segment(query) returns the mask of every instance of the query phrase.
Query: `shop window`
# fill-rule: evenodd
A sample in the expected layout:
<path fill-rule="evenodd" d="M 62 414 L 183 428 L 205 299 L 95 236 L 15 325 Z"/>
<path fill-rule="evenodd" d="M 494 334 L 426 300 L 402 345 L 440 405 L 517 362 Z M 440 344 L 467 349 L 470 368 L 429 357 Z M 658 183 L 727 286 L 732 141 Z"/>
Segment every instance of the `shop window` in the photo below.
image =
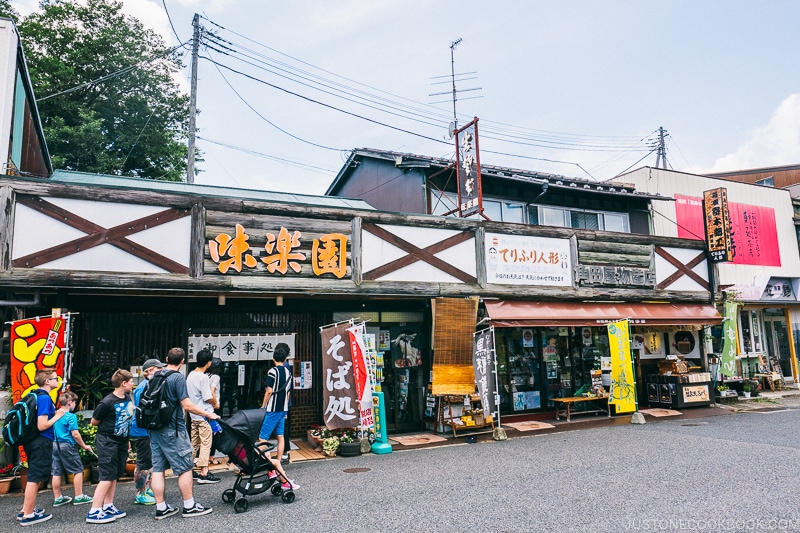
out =
<path fill-rule="evenodd" d="M 380 323 L 422 323 L 424 319 L 422 311 L 391 311 L 389 312 L 380 312 Z"/>
<path fill-rule="evenodd" d="M 374 322 L 380 322 L 380 312 L 368 312 L 362 311 L 360 312 L 334 312 L 332 319 L 334 323 L 344 322 L 352 319 L 356 320 Z"/>

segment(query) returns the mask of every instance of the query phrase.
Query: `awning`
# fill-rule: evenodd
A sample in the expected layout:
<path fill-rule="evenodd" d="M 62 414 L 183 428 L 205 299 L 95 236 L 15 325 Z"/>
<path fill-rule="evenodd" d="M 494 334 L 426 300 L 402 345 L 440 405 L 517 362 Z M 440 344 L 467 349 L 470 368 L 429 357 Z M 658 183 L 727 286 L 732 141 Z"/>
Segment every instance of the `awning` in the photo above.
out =
<path fill-rule="evenodd" d="M 497 327 L 575 326 L 595 326 L 618 320 L 630 318 L 632 325 L 666 326 L 671 325 L 708 325 L 722 323 L 722 318 L 714 306 L 703 304 L 661 304 L 649 303 L 533 302 L 529 301 L 487 300 L 485 304 L 491 324 Z"/>

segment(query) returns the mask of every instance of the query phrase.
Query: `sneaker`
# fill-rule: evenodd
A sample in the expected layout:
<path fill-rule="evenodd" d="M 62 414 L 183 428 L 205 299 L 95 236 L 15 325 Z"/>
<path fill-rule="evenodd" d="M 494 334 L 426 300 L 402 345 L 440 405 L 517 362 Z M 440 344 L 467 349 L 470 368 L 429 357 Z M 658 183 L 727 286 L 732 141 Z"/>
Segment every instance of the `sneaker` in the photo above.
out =
<path fill-rule="evenodd" d="M 289 482 L 287 483 L 282 483 L 281 487 L 283 490 L 298 489 L 301 487 L 299 485 L 295 484 L 293 480 L 289 480 Z"/>
<path fill-rule="evenodd" d="M 103 508 L 103 511 L 107 514 L 117 519 L 122 518 L 127 516 L 127 513 L 118 509 L 112 504 L 111 504 Z"/>
<path fill-rule="evenodd" d="M 34 511 L 32 515 L 28 517 L 22 517 L 20 520 L 20 526 L 27 526 L 50 520 L 52 517 L 52 515 L 48 513 L 44 513 L 43 511 L 39 512 Z"/>
<path fill-rule="evenodd" d="M 200 475 L 198 471 L 194 470 L 192 470 L 192 475 L 194 479 L 195 479 L 201 476 Z"/>
<path fill-rule="evenodd" d="M 44 510 L 40 508 L 34 508 L 34 514 L 40 514 L 44 513 Z M 23 512 L 19 511 L 21 512 L 18 512 L 17 517 L 16 516 L 17 521 L 21 521 L 23 518 Z"/>
<path fill-rule="evenodd" d="M 156 510 L 155 520 L 160 520 L 176 514 L 179 510 L 166 503 L 167 506 L 165 510 Z"/>
<path fill-rule="evenodd" d="M 88 513 L 85 521 L 88 523 L 99 524 L 112 522 L 116 520 L 116 518 L 101 510 L 97 511 Z"/>
<path fill-rule="evenodd" d="M 199 475 L 196 479 L 198 484 L 210 484 L 217 483 L 222 480 L 213 474 L 209 472 L 206 476 Z"/>
<path fill-rule="evenodd" d="M 191 508 L 183 508 L 182 516 L 185 518 L 205 515 L 210 513 L 214 510 L 211 507 L 207 508 L 204 507 L 198 503 L 194 503 L 196 504 Z"/>
<path fill-rule="evenodd" d="M 53 507 L 57 507 L 70 503 L 72 500 L 72 498 L 68 496 L 63 496 L 63 495 L 56 498 L 55 499 L 53 505 Z"/>
<path fill-rule="evenodd" d="M 154 505 L 156 502 L 155 498 L 146 494 L 146 493 L 141 493 L 136 495 L 134 502 L 135 504 L 144 505 Z"/>
<path fill-rule="evenodd" d="M 270 480 L 276 478 L 278 475 L 277 471 L 274 470 L 269 472 L 268 477 Z"/>
<path fill-rule="evenodd" d="M 289 453 L 286 453 L 282 455 L 281 460 L 281 464 L 289 464 L 290 462 L 290 457 Z"/>
<path fill-rule="evenodd" d="M 147 494 L 149 496 L 154 498 L 154 493 L 152 490 L 152 488 L 148 488 L 147 490 L 146 488 L 145 494 Z"/>
<path fill-rule="evenodd" d="M 78 505 L 90 503 L 93 501 L 93 497 L 83 494 L 76 496 L 73 501 L 73 505 Z"/>

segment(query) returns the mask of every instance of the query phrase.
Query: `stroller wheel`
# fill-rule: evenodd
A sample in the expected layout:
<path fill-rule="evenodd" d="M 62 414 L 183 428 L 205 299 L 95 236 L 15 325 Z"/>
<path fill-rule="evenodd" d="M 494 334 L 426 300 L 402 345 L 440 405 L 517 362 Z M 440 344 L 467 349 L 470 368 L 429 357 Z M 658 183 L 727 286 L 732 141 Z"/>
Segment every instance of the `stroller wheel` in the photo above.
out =
<path fill-rule="evenodd" d="M 242 498 L 240 499 L 235 501 L 234 504 L 234 511 L 237 513 L 242 513 L 247 511 L 249 506 L 248 500 Z"/>
<path fill-rule="evenodd" d="M 226 489 L 222 494 L 222 498 L 223 502 L 228 503 L 234 502 L 236 494 L 234 489 Z"/>
<path fill-rule="evenodd" d="M 295 499 L 295 495 L 293 491 L 290 490 L 282 494 L 282 501 L 287 504 L 288 504 L 292 503 Z"/>
<path fill-rule="evenodd" d="M 277 496 L 281 495 L 283 491 L 282 492 L 281 484 L 280 482 L 276 482 L 270 489 L 271 493 L 273 496 Z"/>

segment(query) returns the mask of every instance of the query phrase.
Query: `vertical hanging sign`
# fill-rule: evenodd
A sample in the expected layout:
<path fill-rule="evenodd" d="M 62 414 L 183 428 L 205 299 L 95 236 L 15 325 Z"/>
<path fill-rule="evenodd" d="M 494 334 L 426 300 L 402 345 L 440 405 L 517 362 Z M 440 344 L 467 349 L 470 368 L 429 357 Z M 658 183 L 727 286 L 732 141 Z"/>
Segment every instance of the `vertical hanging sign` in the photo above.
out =
<path fill-rule="evenodd" d="M 55 388 L 51 394 L 56 400 L 65 376 L 65 356 L 67 348 L 67 338 L 66 333 L 69 319 L 69 314 L 55 317 L 40 317 L 12 322 L 10 329 L 10 366 L 13 403 L 32 390 L 39 387 L 34 383 L 35 374 L 38 370 L 46 368 L 53 368 L 59 376 L 59 387 Z"/>
<path fill-rule="evenodd" d="M 458 211 L 460 217 L 465 218 L 475 214 L 483 213 L 482 198 L 482 193 L 478 139 L 478 120 L 476 116 L 470 123 L 455 131 L 456 149 L 456 172 L 459 190 L 458 195 Z"/>
<path fill-rule="evenodd" d="M 726 301 L 725 304 L 723 324 L 723 339 L 720 366 L 720 374 L 730 377 L 736 375 L 736 343 L 738 306 L 735 301 Z"/>
<path fill-rule="evenodd" d="M 611 383 L 609 403 L 616 406 L 616 413 L 636 412 L 635 376 L 633 372 L 632 359 L 630 345 L 630 327 L 628 319 L 608 324 L 610 355 L 611 353 Z"/>
<path fill-rule="evenodd" d="M 488 328 L 473 334 L 474 341 L 473 364 L 478 393 L 481 398 L 482 408 L 485 415 L 491 414 L 495 413 L 496 406 L 495 399 L 494 359 L 493 354 L 494 349 L 493 328 Z"/>
<path fill-rule="evenodd" d="M 349 334 L 344 323 L 320 329 L 323 355 L 323 399 L 324 409 L 323 418 L 327 428 L 332 429 L 357 427 L 359 420 L 359 415 L 357 403 L 359 399 L 356 394 Z"/>
<path fill-rule="evenodd" d="M 712 262 L 728 262 L 733 261 L 734 252 L 732 242 L 731 225 L 726 188 L 718 188 L 703 192 L 703 202 L 706 243 Z"/>

